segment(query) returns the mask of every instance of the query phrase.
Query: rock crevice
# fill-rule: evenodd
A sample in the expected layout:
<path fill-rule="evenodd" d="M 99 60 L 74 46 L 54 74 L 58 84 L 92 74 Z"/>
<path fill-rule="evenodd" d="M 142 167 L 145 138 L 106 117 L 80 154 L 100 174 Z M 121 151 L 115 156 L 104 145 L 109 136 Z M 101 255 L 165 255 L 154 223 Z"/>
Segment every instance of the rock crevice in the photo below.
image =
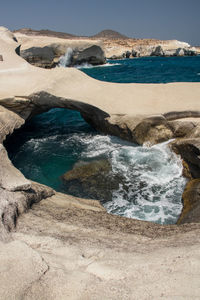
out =
<path fill-rule="evenodd" d="M 193 111 L 171 112 L 162 115 L 148 116 L 110 115 L 96 107 L 88 104 L 60 97 L 41 91 L 25 97 L 18 96 L 13 98 L 0 100 L 2 114 L 1 123 L 5 122 L 5 115 L 9 120 L 8 125 L 10 122 L 10 115 L 12 115 L 11 123 L 9 131 L 2 126 L 1 140 L 3 141 L 5 137 L 24 124 L 25 120 L 30 118 L 37 114 L 47 111 L 52 108 L 57 107 L 78 110 L 86 120 L 97 129 L 102 132 L 119 136 L 130 141 L 140 144 L 149 143 L 154 144 L 174 138 L 182 138 L 184 142 L 186 137 L 192 137 L 199 131 L 199 125 L 198 118 L 200 114 L 198 111 Z M 8 158 L 4 147 L 0 144 L 1 158 L 1 164 L 2 168 L 0 174 L 1 196 L 7 199 L 9 209 L 2 207 L 2 223 L 7 229 L 14 228 L 15 222 L 17 215 L 32 205 L 32 204 L 52 195 L 54 191 L 47 187 L 38 184 L 34 184 L 26 179 L 11 163 Z M 193 177 L 198 175 L 191 170 L 192 162 L 188 162 L 187 156 L 182 155 L 183 159 L 189 164 L 190 170 Z M 195 159 L 195 166 L 200 174 L 200 169 Z M 12 203 L 11 198 L 16 199 Z M 178 141 L 176 146 L 178 149 Z M 182 151 L 185 147 L 181 147 Z M 175 148 L 175 144 L 172 146 Z M 195 221 L 198 221 L 196 217 Z"/>
<path fill-rule="evenodd" d="M 35 115 L 49 110 L 54 107 L 58 107 L 78 110 L 86 120 L 101 132 L 116 135 L 133 142 L 140 144 L 146 143 L 155 144 L 173 138 L 199 138 L 199 85 L 190 83 L 161 85 L 114 84 L 99 82 L 74 69 L 64 69 L 58 68 L 51 70 L 46 70 L 33 67 L 15 53 L 15 49 L 20 47 L 14 35 L 4 28 L 0 28 L 0 38 L 3 60 L 1 64 L 0 76 L 2 87 L 0 94 L 0 127 L 1 161 L 2 168 L 0 174 L 1 199 L 0 204 L 1 227 L 5 229 L 4 222 L 8 229 L 13 227 L 18 214 L 26 210 L 31 204 L 51 195 L 55 192 L 47 187 L 28 181 L 10 162 L 2 143 L 16 129 L 21 127 L 26 121 Z M 191 96 L 190 104 L 186 101 Z"/>

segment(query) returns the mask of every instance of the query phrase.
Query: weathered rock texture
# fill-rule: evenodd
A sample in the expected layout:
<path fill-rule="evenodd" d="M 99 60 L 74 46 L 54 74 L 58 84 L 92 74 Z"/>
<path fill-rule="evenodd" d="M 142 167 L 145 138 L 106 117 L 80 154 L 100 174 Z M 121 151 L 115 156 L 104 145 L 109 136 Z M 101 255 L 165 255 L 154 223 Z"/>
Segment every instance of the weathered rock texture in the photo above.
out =
<path fill-rule="evenodd" d="M 44 112 L 54 107 L 60 107 L 78 110 L 87 121 L 100 131 L 106 133 L 113 134 L 140 144 L 147 143 L 153 144 L 167 140 L 171 138 L 191 137 L 195 134 L 198 135 L 198 122 L 200 107 L 199 101 L 200 89 L 200 85 L 191 83 L 183 84 L 153 85 L 121 84 L 121 85 L 99 82 L 86 76 L 77 70 L 58 69 L 50 70 L 45 70 L 32 67 L 15 54 L 15 49 L 19 47 L 12 34 L 7 31 L 2 29 L 2 37 L 1 48 L 6 59 L 2 63 L 3 68 L 0 72 L 2 87 L 0 95 L 1 119 L 1 141 L 3 141 L 7 135 L 12 133 L 14 129 L 19 128 L 28 119 L 36 114 Z M 185 118 L 192 118 L 196 118 L 188 122 Z M 8 118 L 12 120 L 7 122 Z M 77 83 L 79 87 L 77 90 Z M 186 100 L 190 98 L 189 102 Z"/>
<path fill-rule="evenodd" d="M 38 67 L 51 68 L 55 66 L 54 59 L 55 54 L 54 53 L 53 49 L 50 47 L 44 46 L 46 47 L 39 48 L 41 47 L 34 47 L 24 50 L 21 51 L 20 54 L 26 61 Z"/>
<path fill-rule="evenodd" d="M 51 68 L 55 67 L 58 63 L 59 62 L 56 49 L 55 50 L 53 46 L 47 46 L 43 47 L 33 47 L 20 51 L 20 54 L 26 61 L 35 66 L 45 68 Z M 79 49 L 72 49 L 72 52 L 70 61 L 68 65 L 66 66 L 71 66 L 84 64 L 99 65 L 104 64 L 106 61 L 104 53 L 100 46 L 94 45 L 90 47 L 83 50 Z"/>
<path fill-rule="evenodd" d="M 78 37 L 63 33 L 46 30 L 37 31 L 25 28 L 14 32 L 22 46 L 22 51 L 30 51 L 32 47 L 36 47 L 40 53 L 44 52 L 42 48 L 46 47 L 50 48 L 54 53 L 54 62 L 52 66 L 56 63 L 61 55 L 64 55 L 69 47 L 75 50 L 75 52 L 81 52 L 85 49 L 94 45 L 100 46 L 104 50 L 106 58 L 115 59 L 129 58 L 143 56 L 168 56 L 191 55 L 196 55 L 199 51 L 194 47 L 192 47 L 187 43 L 175 40 L 168 40 L 168 41 L 149 39 L 139 39 L 129 38 L 117 32 L 110 30 L 105 30 L 91 37 Z M 39 57 L 36 53 L 36 59 L 34 60 L 31 54 L 28 61 L 29 61 L 37 66 L 45 67 L 45 60 L 41 56 L 41 64 L 38 60 Z M 46 68 L 50 66 L 47 60 Z"/>
<path fill-rule="evenodd" d="M 30 181 L 25 178 L 22 173 L 13 166 L 8 157 L 6 150 L 2 144 L 0 144 L 0 239 L 7 239 L 7 232 L 15 228 L 16 222 L 19 215 L 27 210 L 32 204 L 40 201 L 40 200 L 50 196 L 54 194 L 54 191 L 50 188 Z M 11 112 L 7 111 L 7 115 L 5 113 L 6 109 L 3 109 L 4 112 L 3 117 L 0 112 L 0 131 L 1 141 L 3 141 L 7 135 L 12 133 L 14 129 L 19 127 L 18 123 L 13 124 L 15 114 Z M 5 121 L 5 115 L 7 116 L 7 127 L 3 126 L 1 127 L 2 123 L 1 120 Z M 9 125 L 9 129 L 7 128 Z"/>
<path fill-rule="evenodd" d="M 101 131 L 106 131 L 140 143 L 149 142 L 153 143 L 173 137 L 198 139 L 200 102 L 200 91 L 199 84 L 145 85 L 124 85 L 101 83 L 88 77 L 76 70 L 46 70 L 32 67 L 15 53 L 15 49 L 19 46 L 13 36 L 8 30 L 0 28 L 0 45 L 4 60 L 0 65 L 0 156 L 0 238 L 10 242 L 1 244 L 0 251 L 0 299 L 7 299 L 109 299 L 185 299 L 197 299 L 200 293 L 199 286 L 200 251 L 199 240 L 200 227 L 198 214 L 196 208 L 198 204 L 199 183 L 194 181 L 186 192 L 191 202 L 191 193 L 194 197 L 191 203 L 190 215 L 183 212 L 182 223 L 191 222 L 195 216 L 195 223 L 165 226 L 109 215 L 97 201 L 85 200 L 57 193 L 49 188 L 27 180 L 10 162 L 3 144 L 5 138 L 32 116 L 55 107 L 60 107 L 78 110 L 91 123 Z M 22 215 L 32 204 L 32 209 Z"/>
<path fill-rule="evenodd" d="M 79 299 L 125 299 L 129 300 L 136 299 L 172 299 L 179 300 L 189 296 L 190 299 L 198 299 L 200 290 L 199 285 L 200 254 L 199 247 L 199 230 L 197 224 L 175 226 L 161 226 L 106 214 L 93 204 L 89 199 L 87 203 L 80 201 L 81 206 L 73 206 L 73 200 L 69 202 L 69 196 L 57 194 L 33 206 L 31 210 L 19 218 L 16 232 L 11 235 L 16 240 L 17 245 L 9 243 L 7 247 L 2 247 L 5 269 L 10 261 L 13 273 L 9 279 L 9 271 L 5 271 L 7 277 L 3 281 L 0 277 L 0 284 L 5 286 L 0 291 L 2 299 L 6 290 L 8 297 L 16 295 L 16 299 L 48 299 L 52 300 Z M 23 273 L 13 284 L 14 275 L 22 269 Z M 9 258 L 6 252 L 7 248 L 11 254 Z M 20 248 L 28 251 L 23 251 L 19 253 Z M 16 291 L 14 283 L 18 284 Z M 9 289 L 5 288 L 9 282 Z M 31 266 L 34 262 L 34 271 Z M 23 276 L 24 272 L 28 277 Z"/>
<path fill-rule="evenodd" d="M 93 65 L 101 65 L 105 63 L 106 61 L 106 59 L 103 51 L 100 46 L 94 45 L 82 51 L 80 51 L 72 57 L 72 65 L 79 65 L 87 63 Z"/>
<path fill-rule="evenodd" d="M 184 161 L 188 164 L 190 171 L 191 174 L 193 178 L 200 178 L 200 139 L 198 138 L 193 138 L 189 139 L 185 138 L 187 139 L 181 139 L 176 141 L 172 143 L 172 148 L 176 153 L 180 154 Z"/>
<path fill-rule="evenodd" d="M 188 184 L 187 184 L 183 194 L 183 203 L 184 205 L 182 213 L 178 221 L 178 224 L 191 223 L 195 223 L 195 222 L 199 223 L 200 221 L 200 179 L 198 178 L 199 179 L 194 179 L 188 182 Z"/>
<path fill-rule="evenodd" d="M 83 162 L 75 165 L 72 170 L 65 173 L 62 177 L 66 191 L 66 192 L 78 197 L 83 196 L 81 197 L 86 198 L 100 200 L 102 204 L 105 201 L 112 201 L 112 194 L 113 190 L 119 189 L 119 183 L 122 183 L 122 178 L 119 174 L 111 175 L 112 167 L 108 160 L 104 159 L 96 160 L 89 163 L 85 163 Z"/>

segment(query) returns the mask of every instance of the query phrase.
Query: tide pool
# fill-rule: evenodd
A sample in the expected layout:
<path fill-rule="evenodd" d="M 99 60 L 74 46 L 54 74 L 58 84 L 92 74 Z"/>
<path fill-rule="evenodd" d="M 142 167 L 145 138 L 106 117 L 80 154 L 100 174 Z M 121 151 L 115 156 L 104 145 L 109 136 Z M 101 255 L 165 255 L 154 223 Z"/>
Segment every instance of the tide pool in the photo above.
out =
<path fill-rule="evenodd" d="M 107 194 L 112 194 L 109 198 L 100 194 L 99 199 L 108 212 L 131 218 L 155 222 L 163 224 L 171 224 L 175 223 L 182 210 L 182 206 L 181 197 L 186 181 L 182 176 L 182 164 L 181 159 L 169 150 L 167 143 L 164 143 L 150 147 L 141 147 L 112 136 L 99 134 L 93 129 L 83 120 L 78 112 L 62 109 L 53 109 L 48 112 L 42 114 L 35 117 L 30 121 L 21 129 L 11 136 L 6 145 L 9 155 L 13 163 L 27 178 L 47 185 L 58 191 L 68 193 L 73 190 L 72 195 L 80 197 L 91 198 L 92 193 L 87 194 L 74 183 L 73 189 L 67 189 L 61 178 L 64 173 L 70 170 L 77 164 L 87 163 L 104 159 L 108 161 L 111 166 L 111 170 L 107 175 L 107 182 L 115 181 L 114 187 L 105 186 L 108 188 Z M 96 184 L 95 189 L 101 188 Z"/>

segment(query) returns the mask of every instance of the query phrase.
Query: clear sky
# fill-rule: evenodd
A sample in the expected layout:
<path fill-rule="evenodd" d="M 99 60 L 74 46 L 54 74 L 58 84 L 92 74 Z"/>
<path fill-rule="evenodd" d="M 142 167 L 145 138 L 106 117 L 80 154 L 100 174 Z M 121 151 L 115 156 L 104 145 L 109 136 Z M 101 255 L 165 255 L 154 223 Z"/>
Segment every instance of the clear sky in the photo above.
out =
<path fill-rule="evenodd" d="M 112 29 L 131 37 L 140 38 L 176 39 L 188 42 L 193 45 L 200 45 L 200 0 L 102 0 L 100 1 L 92 0 L 15 0 L 0 0 L 0 25 L 7 27 L 11 30 L 17 29 L 25 27 L 35 29 L 48 29 L 81 35 L 92 35 L 104 29 Z"/>

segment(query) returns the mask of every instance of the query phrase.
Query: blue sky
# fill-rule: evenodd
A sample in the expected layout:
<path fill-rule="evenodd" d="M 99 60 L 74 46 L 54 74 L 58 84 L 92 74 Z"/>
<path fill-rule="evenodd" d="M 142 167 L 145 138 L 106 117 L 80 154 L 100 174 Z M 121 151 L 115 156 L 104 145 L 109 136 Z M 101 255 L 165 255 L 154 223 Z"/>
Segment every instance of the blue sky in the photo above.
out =
<path fill-rule="evenodd" d="M 48 29 L 82 35 L 92 35 L 104 29 L 113 29 L 131 37 L 140 38 L 176 39 L 188 42 L 193 45 L 200 45 L 200 0 L 119 0 L 103 0 L 99 1 L 91 0 L 56 0 L 0 0 L 0 25 L 7 27 L 11 30 L 17 29 L 25 27 L 36 29 Z"/>

